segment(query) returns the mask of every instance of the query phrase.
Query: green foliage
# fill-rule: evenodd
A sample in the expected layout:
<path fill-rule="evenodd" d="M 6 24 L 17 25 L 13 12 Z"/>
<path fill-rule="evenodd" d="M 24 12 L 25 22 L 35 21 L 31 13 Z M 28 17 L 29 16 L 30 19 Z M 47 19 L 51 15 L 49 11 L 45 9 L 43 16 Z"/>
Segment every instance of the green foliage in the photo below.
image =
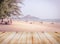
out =
<path fill-rule="evenodd" d="M 20 2 L 17 2 L 18 0 L 0 0 L 0 18 L 3 17 L 7 17 L 8 15 L 8 17 L 12 15 L 10 14 L 15 15 L 20 15 L 21 11 L 17 5 L 17 3 L 21 3 L 23 1 L 21 0 L 18 1 Z M 18 11 L 19 11 L 19 12 L 18 13 Z M 18 14 L 15 14 L 16 13 Z"/>

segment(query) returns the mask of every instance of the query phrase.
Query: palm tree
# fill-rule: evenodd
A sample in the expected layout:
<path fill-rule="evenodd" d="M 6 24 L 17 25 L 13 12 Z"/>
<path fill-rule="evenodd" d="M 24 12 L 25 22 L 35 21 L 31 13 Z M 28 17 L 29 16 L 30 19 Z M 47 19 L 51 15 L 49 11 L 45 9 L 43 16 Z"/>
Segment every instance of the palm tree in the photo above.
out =
<path fill-rule="evenodd" d="M 22 0 L 0 0 L 0 17 L 2 20 L 3 23 L 3 19 L 7 17 L 7 16 L 10 17 L 12 13 L 12 15 L 21 15 L 20 13 L 21 13 L 20 7 L 16 5 L 19 3 L 21 4 L 22 2 Z M 15 13 L 16 13 L 17 14 L 15 14 Z"/>

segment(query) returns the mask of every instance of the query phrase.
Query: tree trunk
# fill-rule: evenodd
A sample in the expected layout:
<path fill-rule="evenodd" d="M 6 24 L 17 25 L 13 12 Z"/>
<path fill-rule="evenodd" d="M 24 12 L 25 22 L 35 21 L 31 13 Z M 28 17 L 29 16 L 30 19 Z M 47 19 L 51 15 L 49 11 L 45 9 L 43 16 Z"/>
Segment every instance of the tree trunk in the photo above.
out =
<path fill-rule="evenodd" d="M 1 22 L 3 22 L 3 17 L 2 20 Z"/>
<path fill-rule="evenodd" d="M 12 24 L 12 19 L 10 19 L 10 23 Z"/>

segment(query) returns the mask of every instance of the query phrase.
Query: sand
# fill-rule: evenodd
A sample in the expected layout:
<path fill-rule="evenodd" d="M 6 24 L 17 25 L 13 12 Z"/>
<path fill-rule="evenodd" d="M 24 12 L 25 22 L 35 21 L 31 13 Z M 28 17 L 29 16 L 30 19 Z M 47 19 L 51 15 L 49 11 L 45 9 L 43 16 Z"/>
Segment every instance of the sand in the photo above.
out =
<path fill-rule="evenodd" d="M 19 21 L 13 20 L 13 23 L 10 25 L 1 25 L 0 23 L 0 31 L 21 31 L 24 32 L 24 31 L 28 32 L 26 31 L 31 32 L 38 32 L 42 31 L 51 32 L 60 32 L 60 23 L 57 23 L 53 22 L 55 23 L 48 22 L 44 22 L 40 23 L 42 22 L 38 22 L 26 21 L 28 22 L 23 21 Z"/>

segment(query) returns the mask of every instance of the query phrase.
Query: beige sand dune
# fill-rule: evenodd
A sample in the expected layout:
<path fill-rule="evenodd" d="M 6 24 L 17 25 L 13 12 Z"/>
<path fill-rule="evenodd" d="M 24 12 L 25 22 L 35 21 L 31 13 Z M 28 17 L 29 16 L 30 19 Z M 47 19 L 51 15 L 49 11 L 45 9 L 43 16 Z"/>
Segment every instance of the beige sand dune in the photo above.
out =
<path fill-rule="evenodd" d="M 55 23 L 54 21 L 53 25 L 51 22 L 42 22 L 44 23 L 38 22 L 30 22 L 18 21 L 13 20 L 13 21 L 12 25 L 0 25 L 0 31 L 34 31 L 32 32 L 37 31 L 35 32 L 40 31 L 47 31 L 51 32 L 49 31 L 54 32 L 52 31 L 56 32 L 60 32 L 60 23 Z"/>

